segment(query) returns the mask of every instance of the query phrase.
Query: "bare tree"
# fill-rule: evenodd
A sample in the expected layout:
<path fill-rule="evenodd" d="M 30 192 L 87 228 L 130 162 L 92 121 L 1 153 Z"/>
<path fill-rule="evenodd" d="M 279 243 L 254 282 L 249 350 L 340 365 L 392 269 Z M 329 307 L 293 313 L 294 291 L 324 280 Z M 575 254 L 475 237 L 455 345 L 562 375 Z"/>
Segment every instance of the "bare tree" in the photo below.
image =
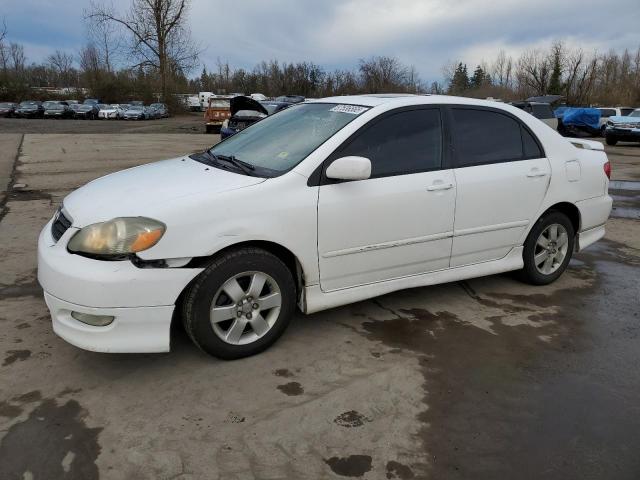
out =
<path fill-rule="evenodd" d="M 123 46 L 121 26 L 115 22 L 100 21 L 97 18 L 89 23 L 89 41 L 93 46 L 100 57 L 100 60 L 107 72 L 112 72 L 117 61 L 119 55 Z"/>
<path fill-rule="evenodd" d="M 54 53 L 48 56 L 46 62 L 54 73 L 57 82 L 62 84 L 62 86 L 69 86 L 72 75 L 73 61 L 73 56 L 59 50 L 56 50 Z"/>
<path fill-rule="evenodd" d="M 401 89 L 406 91 L 407 87 L 408 69 L 400 63 L 398 58 L 383 56 L 369 58 L 360 60 L 359 68 L 364 90 L 369 93 L 376 93 Z"/>
<path fill-rule="evenodd" d="M 506 55 L 505 50 L 500 50 L 495 61 L 489 70 L 493 81 L 498 87 L 510 88 L 512 85 L 513 61 L 511 57 Z"/>
<path fill-rule="evenodd" d="M 15 73 L 19 73 L 23 72 L 25 67 L 26 59 L 23 46 L 14 42 L 9 45 L 9 55 L 12 67 Z"/>
<path fill-rule="evenodd" d="M 117 12 L 112 6 L 108 7 L 93 2 L 89 10 L 84 17 L 98 24 L 105 23 L 118 25 L 130 36 L 130 53 L 137 62 L 133 67 L 150 67 L 158 70 L 160 76 L 162 97 L 166 100 L 168 96 L 168 79 L 170 74 L 180 71 L 188 71 L 196 65 L 199 51 L 192 41 L 186 20 L 186 15 L 190 5 L 189 0 L 132 0 L 131 6 L 128 12 L 122 14 Z"/>
<path fill-rule="evenodd" d="M 8 47 L 6 46 L 4 41 L 6 37 L 7 32 L 7 28 L 5 19 L 3 17 L 2 24 L 0 27 L 0 64 L 2 67 L 3 72 L 6 72 L 8 65 L 9 58 L 8 51 Z"/>

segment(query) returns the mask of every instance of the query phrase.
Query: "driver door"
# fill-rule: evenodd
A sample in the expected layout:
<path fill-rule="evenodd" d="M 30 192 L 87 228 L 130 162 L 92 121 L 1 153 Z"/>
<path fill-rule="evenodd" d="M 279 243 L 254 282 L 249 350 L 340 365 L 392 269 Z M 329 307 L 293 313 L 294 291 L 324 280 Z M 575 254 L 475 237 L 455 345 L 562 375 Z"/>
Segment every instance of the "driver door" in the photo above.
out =
<path fill-rule="evenodd" d="M 336 158 L 353 155 L 369 158 L 372 165 L 372 176 L 368 180 L 335 182 L 325 178 L 319 189 L 318 214 L 318 248 L 321 290 L 329 291 L 378 282 L 448 268 L 452 243 L 456 187 L 452 169 L 442 169 L 444 144 L 440 109 L 431 107 L 412 107 L 382 115 L 357 132 L 335 152 L 325 164 L 325 168 Z"/>

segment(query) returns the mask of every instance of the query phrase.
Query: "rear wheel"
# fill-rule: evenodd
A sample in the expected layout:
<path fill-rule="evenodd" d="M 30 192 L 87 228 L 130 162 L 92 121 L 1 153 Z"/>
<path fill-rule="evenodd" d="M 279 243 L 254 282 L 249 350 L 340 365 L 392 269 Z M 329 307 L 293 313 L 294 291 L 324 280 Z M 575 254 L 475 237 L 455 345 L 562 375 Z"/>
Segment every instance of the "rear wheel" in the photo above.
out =
<path fill-rule="evenodd" d="M 606 129 L 606 125 L 603 125 L 600 129 L 600 136 L 602 137 L 606 137 L 606 133 L 605 135 Z"/>
<path fill-rule="evenodd" d="M 615 136 L 611 135 L 607 135 L 606 137 L 606 141 L 607 145 L 615 146 L 618 142 L 618 140 Z"/>
<path fill-rule="evenodd" d="M 209 354 L 224 359 L 237 359 L 261 352 L 275 342 L 285 330 L 295 312 L 295 284 L 291 272 L 281 260 L 265 250 L 254 248 L 243 248 L 223 255 L 207 267 L 188 289 L 183 306 L 183 323 L 186 331 L 196 345 Z"/>
<path fill-rule="evenodd" d="M 551 211 L 540 218 L 530 232 L 525 242 L 523 254 L 524 267 L 520 274 L 524 281 L 536 285 L 543 285 L 551 283 L 561 276 L 570 261 L 574 247 L 575 233 L 573 226 L 569 218 L 563 212 Z"/>

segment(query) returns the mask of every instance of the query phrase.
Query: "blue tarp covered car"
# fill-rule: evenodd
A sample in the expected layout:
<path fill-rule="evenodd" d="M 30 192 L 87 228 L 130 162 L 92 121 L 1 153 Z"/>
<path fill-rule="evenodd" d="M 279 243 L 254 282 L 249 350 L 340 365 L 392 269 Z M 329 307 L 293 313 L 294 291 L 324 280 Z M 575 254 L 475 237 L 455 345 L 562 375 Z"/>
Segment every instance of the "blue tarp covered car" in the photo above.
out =
<path fill-rule="evenodd" d="M 600 131 L 600 111 L 595 108 L 567 108 L 558 114 L 561 122 L 557 130 L 564 135 L 578 135 L 580 134 L 599 135 Z"/>

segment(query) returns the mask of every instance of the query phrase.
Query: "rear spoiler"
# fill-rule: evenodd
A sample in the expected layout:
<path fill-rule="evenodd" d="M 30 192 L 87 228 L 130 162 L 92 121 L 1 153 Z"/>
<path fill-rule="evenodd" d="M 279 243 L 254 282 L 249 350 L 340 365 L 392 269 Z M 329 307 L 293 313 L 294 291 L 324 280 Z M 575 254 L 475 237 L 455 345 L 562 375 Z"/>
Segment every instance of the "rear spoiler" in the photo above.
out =
<path fill-rule="evenodd" d="M 578 139 L 576 138 L 568 138 L 566 139 L 576 147 L 589 150 L 593 150 L 604 151 L 604 145 L 598 141 Z"/>

